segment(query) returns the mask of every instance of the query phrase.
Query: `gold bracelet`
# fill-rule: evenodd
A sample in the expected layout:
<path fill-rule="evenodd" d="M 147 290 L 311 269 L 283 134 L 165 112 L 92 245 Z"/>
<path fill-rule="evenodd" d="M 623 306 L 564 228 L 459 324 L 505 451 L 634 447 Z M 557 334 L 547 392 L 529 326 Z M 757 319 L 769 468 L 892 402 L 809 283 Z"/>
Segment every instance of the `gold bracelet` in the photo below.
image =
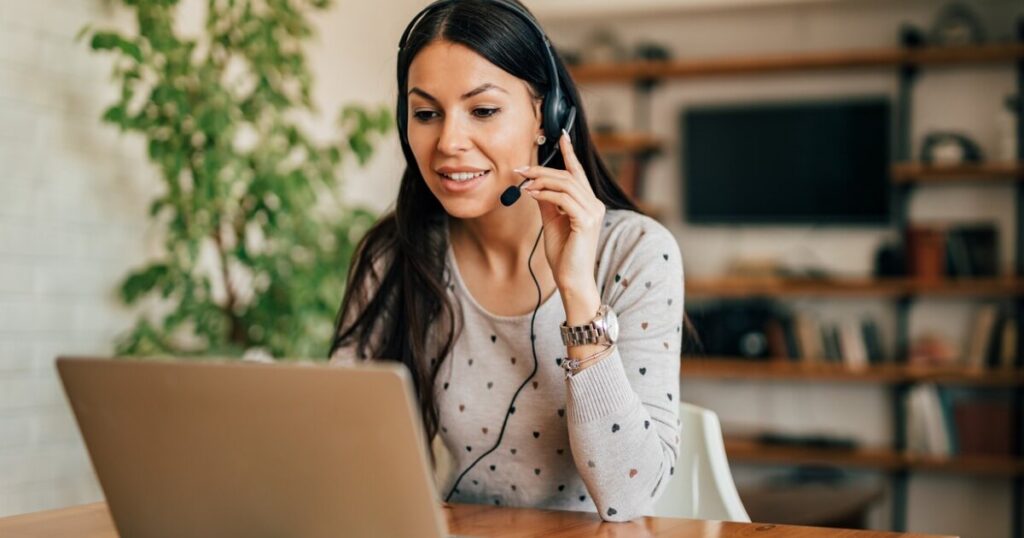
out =
<path fill-rule="evenodd" d="M 586 368 L 606 357 L 615 348 L 615 344 L 611 344 L 602 349 L 582 359 L 571 359 L 567 357 L 561 364 L 566 371 L 566 379 L 570 378 Z"/>

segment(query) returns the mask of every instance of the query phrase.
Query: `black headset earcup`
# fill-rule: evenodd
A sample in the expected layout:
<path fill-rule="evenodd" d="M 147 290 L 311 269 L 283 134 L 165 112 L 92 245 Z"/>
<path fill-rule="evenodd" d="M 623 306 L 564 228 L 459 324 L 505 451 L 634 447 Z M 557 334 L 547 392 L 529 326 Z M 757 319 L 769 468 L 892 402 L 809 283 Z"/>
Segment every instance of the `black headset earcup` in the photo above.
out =
<path fill-rule="evenodd" d="M 560 87 L 556 86 L 549 91 L 548 96 L 544 103 L 543 112 L 543 128 L 548 141 L 555 142 L 560 138 L 568 110 L 568 106 Z"/>

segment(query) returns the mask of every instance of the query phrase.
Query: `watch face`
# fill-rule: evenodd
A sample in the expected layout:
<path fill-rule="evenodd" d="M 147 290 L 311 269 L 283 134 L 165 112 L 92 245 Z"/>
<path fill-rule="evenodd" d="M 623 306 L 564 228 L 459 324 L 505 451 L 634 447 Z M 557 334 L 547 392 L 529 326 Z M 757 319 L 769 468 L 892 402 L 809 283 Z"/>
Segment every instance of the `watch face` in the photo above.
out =
<path fill-rule="evenodd" d="M 605 317 L 607 334 L 609 341 L 613 343 L 617 341 L 619 329 L 618 321 L 615 312 L 609 309 Z"/>

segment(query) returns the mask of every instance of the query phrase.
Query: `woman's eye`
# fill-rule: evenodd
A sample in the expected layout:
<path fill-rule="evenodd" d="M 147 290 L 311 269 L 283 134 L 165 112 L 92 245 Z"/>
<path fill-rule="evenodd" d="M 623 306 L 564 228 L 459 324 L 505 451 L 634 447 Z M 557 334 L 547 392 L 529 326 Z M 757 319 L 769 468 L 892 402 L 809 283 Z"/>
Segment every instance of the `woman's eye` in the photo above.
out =
<path fill-rule="evenodd" d="M 500 111 L 500 108 L 478 108 L 473 110 L 473 114 L 475 117 L 483 119 L 491 117 Z M 421 110 L 413 113 L 413 117 L 420 122 L 426 122 L 431 120 L 438 116 L 436 112 L 428 110 Z"/>
<path fill-rule="evenodd" d="M 501 109 L 497 108 L 478 108 L 473 111 L 478 117 L 483 118 L 487 118 L 493 116 Z"/>
<path fill-rule="evenodd" d="M 431 114 L 436 114 L 432 111 L 425 110 L 421 111 L 417 111 L 413 113 L 414 118 L 421 122 L 430 120 L 432 118 Z"/>

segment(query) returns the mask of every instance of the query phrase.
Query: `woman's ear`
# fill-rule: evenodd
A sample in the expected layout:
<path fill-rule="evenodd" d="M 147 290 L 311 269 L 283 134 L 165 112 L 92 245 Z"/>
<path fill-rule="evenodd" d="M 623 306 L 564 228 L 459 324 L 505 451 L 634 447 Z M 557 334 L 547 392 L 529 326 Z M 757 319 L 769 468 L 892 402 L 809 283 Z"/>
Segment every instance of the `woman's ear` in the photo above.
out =
<path fill-rule="evenodd" d="M 538 125 L 543 125 L 542 120 L 542 112 L 543 98 L 539 97 L 531 98 L 531 100 L 533 107 L 534 116 L 538 121 Z"/>

